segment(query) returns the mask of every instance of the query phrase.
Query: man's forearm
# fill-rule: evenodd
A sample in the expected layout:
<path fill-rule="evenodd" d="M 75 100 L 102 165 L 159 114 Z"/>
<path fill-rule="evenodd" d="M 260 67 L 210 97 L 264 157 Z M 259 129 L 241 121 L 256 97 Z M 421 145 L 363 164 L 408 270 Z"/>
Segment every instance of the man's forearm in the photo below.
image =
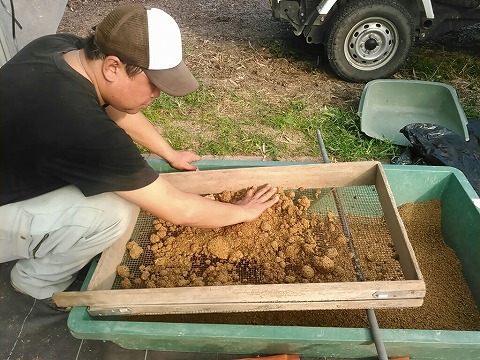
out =
<path fill-rule="evenodd" d="M 278 201 L 279 195 L 275 195 L 276 189 L 268 185 L 250 188 L 243 199 L 235 204 L 219 202 L 194 194 L 184 192 L 179 190 L 160 176 L 151 184 L 136 190 L 115 192 L 120 196 L 136 204 L 141 208 L 160 218 L 178 225 L 213 228 L 231 225 L 246 221 L 251 221 L 257 218 L 269 207 Z"/>
<path fill-rule="evenodd" d="M 134 203 L 150 213 L 160 218 L 178 225 L 213 228 L 239 223 L 248 220 L 248 215 L 241 206 L 211 200 L 195 194 L 187 193 L 178 190 L 169 183 L 160 178 L 153 183 L 141 189 L 130 191 L 123 191 L 117 192 L 117 194 Z"/>

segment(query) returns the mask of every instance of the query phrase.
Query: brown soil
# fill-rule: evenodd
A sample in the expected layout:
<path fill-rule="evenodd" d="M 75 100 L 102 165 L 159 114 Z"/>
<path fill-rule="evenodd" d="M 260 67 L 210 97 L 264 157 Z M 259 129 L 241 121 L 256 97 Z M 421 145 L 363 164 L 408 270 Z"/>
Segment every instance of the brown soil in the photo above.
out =
<path fill-rule="evenodd" d="M 309 209 L 326 190 L 301 188 L 294 191 L 279 189 L 280 200 L 254 221 L 215 229 L 202 229 L 175 225 L 157 218 L 153 221 L 154 233 L 150 235 L 150 241 L 129 242 L 126 247 L 130 254 L 125 263 L 134 266 L 129 269 L 126 264 L 117 267 L 117 274 L 122 277 L 121 288 L 144 288 L 254 284 L 348 282 L 356 282 L 357 272 L 353 264 L 349 244 L 339 217 L 329 211 L 323 216 Z M 364 280 L 404 280 L 400 263 L 383 217 L 346 215 L 350 231 L 355 242 L 357 256 L 363 261 L 358 261 Z M 242 197 L 246 190 L 237 193 L 226 191 L 219 194 L 208 195 L 213 201 L 234 202 Z M 137 262 L 128 259 L 138 259 L 143 252 L 142 245 L 147 253 Z"/>
<path fill-rule="evenodd" d="M 473 330 L 480 331 L 480 314 L 461 272 L 461 265 L 453 250 L 444 243 L 441 230 L 441 210 L 439 200 L 422 203 L 412 203 L 401 206 L 399 210 L 424 278 L 427 290 L 423 305 L 417 308 L 393 309 L 375 309 L 380 328 L 409 329 Z M 282 311 L 216 314 L 163 315 L 143 317 L 134 317 L 135 321 L 154 321 L 267 325 L 319 326 L 336 327 L 369 327 L 365 310 L 328 310 L 326 311 Z M 303 266 L 298 266 L 297 281 L 313 281 L 309 274 L 321 268 L 320 274 L 333 274 L 320 267 L 307 265 L 312 269 L 302 271 Z M 224 271 L 221 265 L 219 269 L 211 268 L 211 283 L 225 284 L 221 279 L 225 275 L 225 283 L 228 282 L 228 271 Z M 224 257 L 231 253 L 231 246 L 221 246 L 219 251 L 214 245 L 213 252 Z M 338 264 L 342 256 L 348 256 L 342 246 L 335 246 L 338 252 L 344 252 L 339 256 L 332 256 Z M 125 276 L 131 276 L 127 267 L 120 267 L 117 272 Z M 328 216 L 320 221 L 324 227 L 332 224 Z M 331 239 L 339 238 L 339 233 L 334 229 Z M 184 270 L 179 272 L 177 279 L 185 278 Z M 162 252 L 166 259 L 172 259 L 168 252 Z M 303 265 L 302 257 L 295 259 Z M 324 233 L 328 238 L 331 228 Z M 341 266 L 349 267 L 348 261 Z M 341 225 L 334 223 L 335 228 Z M 343 280 L 351 281 L 351 277 Z M 243 249 L 241 253 L 248 254 Z M 333 249 L 330 245 L 326 249 Z"/>
<path fill-rule="evenodd" d="M 352 263 L 348 242 L 339 219 L 330 212 L 323 216 L 309 210 L 311 203 L 309 191 L 301 189 L 297 191 L 279 189 L 280 199 L 274 206 L 266 211 L 256 221 L 215 229 L 202 229 L 175 225 L 159 219 L 154 220 L 155 231 L 150 237 L 150 245 L 144 245 L 153 255 L 145 257 L 138 271 L 121 264 L 117 269 L 118 275 L 123 278 L 121 286 L 125 288 L 141 288 L 254 284 L 333 282 L 356 281 L 356 273 Z M 378 253 L 371 251 L 365 254 L 370 271 L 365 272 L 366 280 L 402 280 L 403 276 L 391 244 L 389 256 L 385 259 Z M 245 191 L 237 193 L 226 192 L 208 196 L 217 201 L 231 202 L 241 197 Z M 127 243 L 130 258 L 137 259 L 144 250 L 134 241 Z M 370 237 L 359 235 L 356 240 L 360 243 L 366 243 Z M 317 199 L 320 195 L 320 189 L 311 196 Z M 373 249 L 377 244 L 369 244 L 368 248 Z M 360 234 L 355 227 L 351 227 L 353 232 Z"/>

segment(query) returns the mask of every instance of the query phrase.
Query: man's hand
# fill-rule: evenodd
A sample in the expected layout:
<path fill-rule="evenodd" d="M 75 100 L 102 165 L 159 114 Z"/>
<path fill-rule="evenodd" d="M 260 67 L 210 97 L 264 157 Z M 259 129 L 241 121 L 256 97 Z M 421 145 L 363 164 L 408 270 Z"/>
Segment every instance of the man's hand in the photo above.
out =
<path fill-rule="evenodd" d="M 246 222 L 252 221 L 256 219 L 268 208 L 274 205 L 279 199 L 279 194 L 275 195 L 277 189 L 271 187 L 271 185 L 267 184 L 260 187 L 256 187 L 256 186 L 249 188 L 246 194 L 243 199 L 240 200 L 235 204 L 240 206 L 244 209 L 246 216 Z"/>
<path fill-rule="evenodd" d="M 200 156 L 190 151 L 182 150 L 174 150 L 173 156 L 171 159 L 167 160 L 172 167 L 179 170 L 185 170 L 194 171 L 199 169 L 190 163 L 200 160 L 201 158 Z"/>

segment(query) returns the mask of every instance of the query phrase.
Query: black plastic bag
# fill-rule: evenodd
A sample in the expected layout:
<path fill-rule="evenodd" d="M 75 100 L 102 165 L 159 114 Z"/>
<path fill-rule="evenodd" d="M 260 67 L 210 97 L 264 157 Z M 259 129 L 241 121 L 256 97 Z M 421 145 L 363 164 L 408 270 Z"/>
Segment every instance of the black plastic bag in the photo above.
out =
<path fill-rule="evenodd" d="M 420 123 L 413 123 L 404 127 L 399 131 L 411 142 L 411 155 L 412 163 L 418 163 L 420 157 L 426 165 L 441 165 L 454 167 L 462 171 L 476 192 L 480 194 L 480 119 L 469 119 L 469 124 L 468 128 L 470 140 L 468 142 L 462 137 L 448 129 L 439 125 Z"/>
<path fill-rule="evenodd" d="M 392 159 L 392 163 L 398 165 L 427 165 L 423 159 L 415 153 L 412 147 L 408 146 L 401 155 Z"/>

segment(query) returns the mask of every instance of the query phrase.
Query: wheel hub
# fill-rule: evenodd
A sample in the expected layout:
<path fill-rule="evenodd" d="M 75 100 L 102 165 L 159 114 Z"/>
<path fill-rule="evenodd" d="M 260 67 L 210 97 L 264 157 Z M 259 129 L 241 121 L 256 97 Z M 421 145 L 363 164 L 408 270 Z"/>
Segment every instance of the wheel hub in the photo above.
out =
<path fill-rule="evenodd" d="M 358 69 L 365 70 L 373 70 L 381 67 L 383 63 L 387 62 L 395 53 L 397 46 L 398 33 L 395 27 L 389 20 L 382 18 L 369 18 L 357 23 L 348 34 L 345 41 L 344 51 L 347 59 L 352 66 Z"/>
<path fill-rule="evenodd" d="M 373 38 L 369 38 L 365 43 L 365 48 L 367 51 L 371 51 L 375 49 L 378 45 L 378 41 Z"/>

